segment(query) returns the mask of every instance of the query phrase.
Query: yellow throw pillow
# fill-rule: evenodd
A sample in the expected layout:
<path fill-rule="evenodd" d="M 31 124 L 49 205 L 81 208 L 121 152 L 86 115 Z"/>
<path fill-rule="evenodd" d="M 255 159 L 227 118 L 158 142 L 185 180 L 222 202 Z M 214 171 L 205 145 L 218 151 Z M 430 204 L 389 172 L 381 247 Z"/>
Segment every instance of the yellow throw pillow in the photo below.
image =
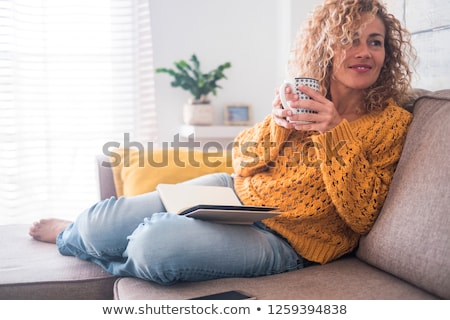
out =
<path fill-rule="evenodd" d="M 110 152 L 110 160 L 112 165 L 113 175 L 117 197 L 124 196 L 132 196 L 154 191 L 159 183 L 177 183 L 206 174 L 220 172 L 233 173 L 230 152 L 220 151 L 213 153 L 208 153 L 195 150 L 185 149 L 158 149 L 154 150 L 148 149 L 144 150 L 130 149 L 117 149 Z"/>

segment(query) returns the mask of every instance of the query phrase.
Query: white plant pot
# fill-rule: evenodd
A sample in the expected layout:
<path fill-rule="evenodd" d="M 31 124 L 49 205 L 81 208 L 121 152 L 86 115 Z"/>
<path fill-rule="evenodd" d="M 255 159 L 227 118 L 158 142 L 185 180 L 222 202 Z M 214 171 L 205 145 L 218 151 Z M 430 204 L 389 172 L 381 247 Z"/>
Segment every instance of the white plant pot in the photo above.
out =
<path fill-rule="evenodd" d="M 214 107 L 210 104 L 196 104 L 186 103 L 183 108 L 183 120 L 185 124 L 190 125 L 212 125 L 214 118 Z"/>

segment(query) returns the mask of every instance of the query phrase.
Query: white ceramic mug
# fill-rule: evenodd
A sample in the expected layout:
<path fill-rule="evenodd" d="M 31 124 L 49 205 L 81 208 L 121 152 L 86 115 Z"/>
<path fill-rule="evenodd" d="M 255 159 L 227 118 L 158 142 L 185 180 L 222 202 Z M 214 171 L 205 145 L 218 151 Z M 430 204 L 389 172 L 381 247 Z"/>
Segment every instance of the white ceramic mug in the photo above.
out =
<path fill-rule="evenodd" d="M 293 114 L 316 113 L 318 113 L 310 109 L 298 108 L 291 108 L 289 101 L 287 101 L 285 94 L 285 90 L 288 85 L 291 88 L 292 92 L 296 93 L 299 97 L 300 100 L 306 100 L 312 98 L 296 88 L 301 84 L 312 88 L 316 91 L 319 91 L 319 83 L 317 79 L 310 78 L 304 77 L 299 77 L 291 80 L 287 80 L 280 86 L 279 93 L 283 108 L 292 110 Z M 308 121 L 291 121 L 288 119 L 292 123 L 306 124 L 311 123 Z"/>

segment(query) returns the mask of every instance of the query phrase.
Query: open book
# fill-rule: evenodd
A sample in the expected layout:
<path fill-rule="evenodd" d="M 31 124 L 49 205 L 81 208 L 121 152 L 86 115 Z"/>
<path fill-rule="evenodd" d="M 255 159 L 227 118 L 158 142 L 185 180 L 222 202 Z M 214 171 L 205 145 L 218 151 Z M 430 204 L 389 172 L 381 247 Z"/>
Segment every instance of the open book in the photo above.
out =
<path fill-rule="evenodd" d="M 242 205 L 239 199 L 231 188 L 215 186 L 202 186 L 182 184 L 160 184 L 156 187 L 158 192 L 167 212 L 189 216 L 195 218 L 219 223 L 236 224 L 250 224 L 254 222 L 281 214 L 275 211 L 278 208 L 259 206 L 248 206 Z"/>

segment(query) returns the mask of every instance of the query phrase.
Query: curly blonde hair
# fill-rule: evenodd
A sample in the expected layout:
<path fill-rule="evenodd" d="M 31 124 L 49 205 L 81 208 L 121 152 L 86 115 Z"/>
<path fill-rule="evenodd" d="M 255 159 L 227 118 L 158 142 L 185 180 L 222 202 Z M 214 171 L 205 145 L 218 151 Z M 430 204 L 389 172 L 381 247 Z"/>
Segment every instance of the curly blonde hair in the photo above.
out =
<path fill-rule="evenodd" d="M 393 15 L 388 13 L 386 7 L 377 0 L 325 0 L 324 4 L 317 7 L 298 35 L 294 42 L 288 64 L 290 77 L 304 76 L 313 77 L 319 80 L 322 93 L 330 99 L 330 82 L 332 74 L 332 63 L 340 63 L 340 61 L 334 61 L 335 49 L 340 48 L 345 50 L 351 47 L 355 35 L 363 26 L 363 15 L 369 14 L 381 18 L 386 28 L 385 45 L 385 60 L 378 79 L 371 87 L 367 88 L 364 101 L 367 111 L 374 111 L 383 109 L 388 103 L 388 99 L 393 99 L 395 103 L 402 105 L 407 99 L 408 92 L 411 88 L 412 64 L 416 56 L 410 40 L 410 34 Z"/>

